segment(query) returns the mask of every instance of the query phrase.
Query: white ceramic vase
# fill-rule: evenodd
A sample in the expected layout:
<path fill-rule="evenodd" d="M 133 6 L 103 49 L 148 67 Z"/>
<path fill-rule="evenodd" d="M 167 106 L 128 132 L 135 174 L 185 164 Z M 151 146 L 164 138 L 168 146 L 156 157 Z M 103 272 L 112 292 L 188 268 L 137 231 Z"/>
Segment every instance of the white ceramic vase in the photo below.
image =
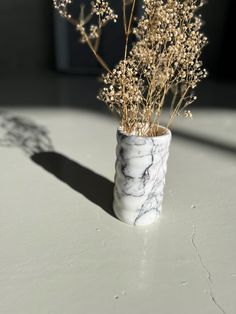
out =
<path fill-rule="evenodd" d="M 169 154 L 169 147 L 171 139 L 171 134 L 170 130 L 161 127 L 165 134 L 155 137 L 143 137 L 125 134 L 119 129 L 117 130 L 116 167 L 114 193 L 113 210 L 117 217 L 122 221 L 131 225 L 146 225 L 154 223 L 158 218 L 161 212 L 163 196 L 163 191 L 165 183 L 165 176 L 167 168 L 167 162 Z"/>

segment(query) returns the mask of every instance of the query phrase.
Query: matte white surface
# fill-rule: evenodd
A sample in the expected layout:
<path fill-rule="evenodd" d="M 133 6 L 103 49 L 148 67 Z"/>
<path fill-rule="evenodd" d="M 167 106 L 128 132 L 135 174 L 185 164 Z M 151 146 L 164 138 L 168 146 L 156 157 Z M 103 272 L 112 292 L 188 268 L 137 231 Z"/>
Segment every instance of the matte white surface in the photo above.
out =
<path fill-rule="evenodd" d="M 215 314 L 219 313 L 236 314 L 236 167 L 235 150 L 218 148 L 214 140 L 227 145 L 235 145 L 236 113 L 224 111 L 195 112 L 195 120 L 191 122 L 184 122 L 180 129 L 210 140 L 208 145 L 173 134 L 167 173 L 167 182 L 162 213 L 157 223 L 148 227 L 133 228 L 112 217 L 101 208 L 34 162 L 18 148 L 0 148 L 0 314 L 109 314 L 113 313 L 124 314 L 157 314 Z M 74 161 L 113 181 L 114 171 L 117 122 L 107 116 L 89 111 L 45 109 L 18 109 L 11 109 L 14 114 L 29 118 L 49 129 L 55 151 Z"/>

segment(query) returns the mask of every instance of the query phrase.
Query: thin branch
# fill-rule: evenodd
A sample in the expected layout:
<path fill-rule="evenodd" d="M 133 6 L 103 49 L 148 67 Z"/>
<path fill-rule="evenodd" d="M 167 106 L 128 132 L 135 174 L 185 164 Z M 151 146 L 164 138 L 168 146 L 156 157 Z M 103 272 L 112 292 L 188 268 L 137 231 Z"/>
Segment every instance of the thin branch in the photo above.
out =
<path fill-rule="evenodd" d="M 131 12 L 130 16 L 127 30 L 126 34 L 125 43 L 125 53 L 124 58 L 126 61 L 127 57 L 128 49 L 129 37 L 131 29 L 131 27 L 133 19 L 134 11 L 136 3 L 136 0 L 133 0 L 131 11 Z"/>
<path fill-rule="evenodd" d="M 185 97 L 187 94 L 190 88 L 190 86 L 188 86 L 184 92 L 182 96 L 176 106 L 167 124 L 167 126 L 168 130 L 171 126 L 173 122 L 173 121 L 177 114 L 181 106 L 183 101 L 184 101 Z"/>
<path fill-rule="evenodd" d="M 171 103 L 170 114 L 172 113 L 174 106 L 174 105 L 176 102 L 176 101 L 178 94 L 178 85 L 176 85 L 172 88 L 174 89 L 173 96 Z"/>
<path fill-rule="evenodd" d="M 111 71 L 108 66 L 103 59 L 102 59 L 93 46 L 89 38 L 86 33 L 84 33 L 84 37 L 87 44 L 93 53 L 97 60 L 100 64 L 107 72 L 111 73 Z M 71 24 L 77 27 L 79 23 L 78 22 L 77 20 L 71 17 L 65 17 L 66 20 Z"/>
<path fill-rule="evenodd" d="M 102 28 L 98 29 L 98 37 L 96 38 L 94 46 L 94 49 L 97 53 L 100 44 L 102 31 L 101 29 Z"/>
<path fill-rule="evenodd" d="M 126 0 L 122 0 L 122 6 L 123 18 L 124 32 L 126 36 L 127 30 L 127 22 L 126 18 L 127 20 L 126 15 Z"/>
<path fill-rule="evenodd" d="M 125 83 L 126 64 L 126 63 L 128 51 L 129 36 L 130 34 L 131 26 L 133 18 L 134 11 L 136 3 L 136 0 L 133 0 L 130 17 L 129 20 L 128 27 L 128 29 L 126 25 L 125 28 L 127 28 L 125 34 L 125 48 L 124 57 L 123 76 L 124 76 L 122 84 L 122 88 L 124 107 L 125 117 L 125 121 L 127 121 L 128 117 L 128 110 L 126 101 L 125 96 L 125 88 L 126 90 Z M 125 26 L 126 24 L 126 12 L 125 14 Z M 125 4 L 125 0 L 123 0 L 123 5 Z M 124 12 L 123 13 L 124 15 Z"/>

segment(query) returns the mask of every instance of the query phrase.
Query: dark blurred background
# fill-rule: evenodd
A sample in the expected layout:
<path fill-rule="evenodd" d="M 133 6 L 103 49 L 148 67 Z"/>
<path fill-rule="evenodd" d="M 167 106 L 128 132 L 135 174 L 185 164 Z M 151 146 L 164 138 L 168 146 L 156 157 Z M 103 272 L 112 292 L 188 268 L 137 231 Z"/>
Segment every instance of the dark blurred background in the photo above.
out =
<path fill-rule="evenodd" d="M 94 106 L 96 93 L 98 88 L 96 77 L 101 70 L 91 54 L 88 48 L 80 44 L 75 30 L 58 16 L 53 10 L 52 1 L 44 0 L 17 0 L 13 2 L 6 0 L 0 0 L 0 36 L 1 40 L 0 59 L 0 105 L 75 105 Z M 224 107 L 235 107 L 236 91 L 236 64 L 235 60 L 236 50 L 234 42 L 235 36 L 235 11 L 236 5 L 234 0 L 209 0 L 207 6 L 201 11 L 205 21 L 204 30 L 209 39 L 209 44 L 205 49 L 203 57 L 205 65 L 210 73 L 208 80 L 202 83 L 199 89 L 199 96 L 198 105 Z M 103 34 L 100 47 L 100 53 L 107 56 L 107 63 L 112 64 L 117 62 L 122 54 L 121 46 L 122 40 L 122 25 L 118 24 L 108 27 Z M 121 12 L 120 2 L 116 0 L 111 0 L 112 5 L 117 13 Z M 75 0 L 74 11 L 76 9 L 81 0 Z M 80 101 L 85 97 L 87 101 Z"/>

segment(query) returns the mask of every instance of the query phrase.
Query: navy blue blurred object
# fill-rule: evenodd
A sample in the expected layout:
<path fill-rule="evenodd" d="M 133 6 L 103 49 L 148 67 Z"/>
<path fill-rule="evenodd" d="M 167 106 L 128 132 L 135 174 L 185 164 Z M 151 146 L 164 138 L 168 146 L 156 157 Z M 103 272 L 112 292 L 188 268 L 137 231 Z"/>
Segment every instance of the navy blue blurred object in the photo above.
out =
<path fill-rule="evenodd" d="M 54 11 L 54 27 L 55 49 L 55 66 L 58 71 L 69 73 L 90 74 L 100 74 L 102 70 L 100 66 L 87 46 L 79 43 L 79 36 L 74 27 L 70 25 L 65 21 Z M 219 1 L 213 0 L 208 0 L 208 4 L 202 10 L 203 19 L 205 20 L 204 31 L 209 39 L 209 44 L 205 49 L 203 53 L 203 59 L 205 66 L 209 71 L 211 77 L 222 75 L 222 66 L 225 61 L 224 53 L 227 43 L 225 42 L 229 31 L 227 28 L 229 24 L 228 18 L 230 9 L 230 0 Z M 99 53 L 105 60 L 108 65 L 112 68 L 123 57 L 124 43 L 123 22 L 120 18 L 116 24 L 111 23 L 104 28 L 99 49 Z M 122 1 L 110 0 L 111 6 L 119 16 L 122 16 Z M 72 15 L 78 15 L 80 4 L 85 0 L 77 0 L 73 2 L 72 11 Z M 136 16 L 141 14 L 142 0 L 138 0 Z M 89 7 L 87 0 L 87 8 Z"/>
<path fill-rule="evenodd" d="M 221 75 L 222 69 L 221 65 L 223 62 L 223 52 L 225 48 L 224 42 L 228 32 L 229 19 L 228 19 L 231 0 L 218 1 L 214 0 L 208 0 L 206 6 L 202 9 L 202 13 L 204 24 L 203 29 L 208 38 L 209 43 L 203 52 L 203 59 L 204 65 L 208 70 L 211 77 L 216 77 Z"/>
<path fill-rule="evenodd" d="M 58 71 L 77 74 L 99 74 L 102 72 L 102 68 L 95 59 L 92 53 L 86 44 L 81 44 L 79 40 L 79 35 L 74 26 L 71 25 L 60 17 L 58 13 L 54 11 L 54 27 L 55 49 L 55 66 Z M 115 23 L 109 23 L 103 30 L 98 52 L 111 68 L 123 58 L 124 52 L 124 37 L 123 22 L 122 18 Z M 122 1 L 113 0 L 109 2 L 117 15 L 121 17 L 122 16 Z M 83 3 L 87 3 L 87 8 L 89 8 L 88 1 L 76 0 L 71 8 L 72 16 L 78 16 L 79 6 Z M 141 8 L 141 0 L 137 0 L 137 9 L 136 16 L 138 13 L 138 9 Z"/>

